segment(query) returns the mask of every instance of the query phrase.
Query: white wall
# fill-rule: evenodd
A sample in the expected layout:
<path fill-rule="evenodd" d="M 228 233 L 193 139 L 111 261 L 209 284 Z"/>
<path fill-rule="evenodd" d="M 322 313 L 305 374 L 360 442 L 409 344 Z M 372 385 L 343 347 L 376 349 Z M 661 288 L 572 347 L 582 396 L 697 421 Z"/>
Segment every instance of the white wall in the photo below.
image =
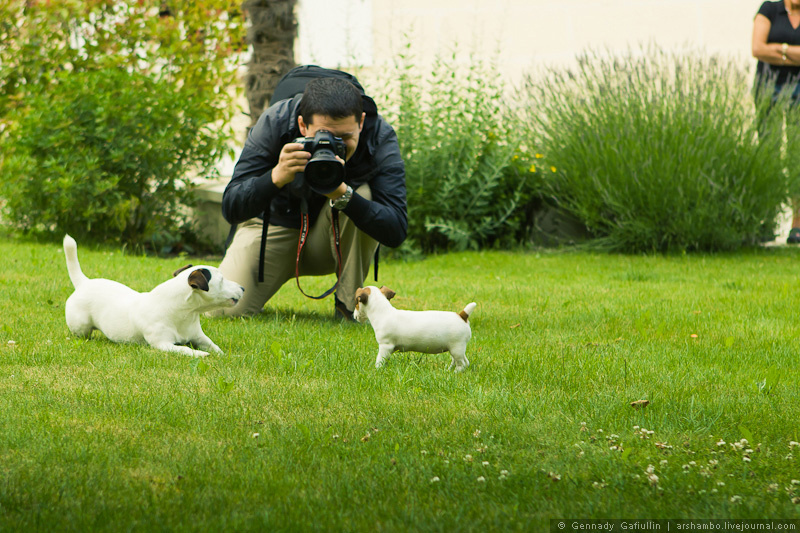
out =
<path fill-rule="evenodd" d="M 470 52 L 489 58 L 499 58 L 501 72 L 512 82 L 519 81 L 520 73 L 536 66 L 570 63 L 578 53 L 588 48 L 620 50 L 651 42 L 665 48 L 675 49 L 687 46 L 712 53 L 729 55 L 754 64 L 750 56 L 750 42 L 753 18 L 760 5 L 760 0 L 603 0 L 422 0 L 300 0 L 298 11 L 301 35 L 298 44 L 298 63 L 315 61 L 323 66 L 348 68 L 357 65 L 367 66 L 362 75 L 373 76 L 396 57 L 408 43 L 418 65 L 428 66 L 437 54 L 446 54 L 456 47 L 466 55 Z M 349 42 L 350 50 L 314 57 L 302 51 L 312 47 L 313 35 L 303 34 L 303 26 L 315 18 L 342 42 Z M 333 18 L 317 7 L 321 2 L 340 12 L 361 13 L 361 24 L 350 24 L 348 29 L 331 29 Z M 329 40 L 328 51 L 343 49 L 333 45 L 334 40 Z"/>
<path fill-rule="evenodd" d="M 372 0 L 298 0 L 296 11 L 298 27 L 298 37 L 295 48 L 295 53 L 298 63 L 330 66 L 345 65 L 361 65 L 368 66 L 372 65 L 373 49 L 373 29 Z"/>

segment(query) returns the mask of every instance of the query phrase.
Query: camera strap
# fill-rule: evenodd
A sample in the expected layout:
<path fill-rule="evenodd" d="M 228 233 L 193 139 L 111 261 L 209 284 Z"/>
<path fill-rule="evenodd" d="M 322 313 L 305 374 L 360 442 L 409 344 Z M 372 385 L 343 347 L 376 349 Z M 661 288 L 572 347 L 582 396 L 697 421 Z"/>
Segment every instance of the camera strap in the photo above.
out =
<path fill-rule="evenodd" d="M 322 299 L 328 296 L 336 290 L 342 270 L 342 259 L 340 245 L 340 241 L 341 235 L 339 221 L 339 211 L 333 208 L 331 210 L 331 221 L 335 247 L 337 258 L 337 280 L 332 287 L 319 296 L 313 296 L 306 293 L 302 288 L 299 281 L 300 259 L 302 250 L 307 241 L 310 228 L 310 222 L 308 211 L 307 200 L 301 199 L 301 229 L 298 241 L 295 276 L 297 285 L 302 294 L 313 299 Z M 259 284 L 264 282 L 264 260 L 269 222 L 269 209 L 266 209 L 263 215 L 263 222 L 259 256 L 258 277 Z"/>
<path fill-rule="evenodd" d="M 302 209 L 301 224 L 301 229 L 298 241 L 295 276 L 298 289 L 305 296 L 312 299 L 322 299 L 330 295 L 337 289 L 342 270 L 342 259 L 340 247 L 340 237 L 339 212 L 336 208 L 331 208 L 331 220 L 337 263 L 336 281 L 332 287 L 319 296 L 313 296 L 306 293 L 302 288 L 300 284 L 300 259 L 302 250 L 307 241 L 308 235 L 310 228 L 310 224 L 307 206 L 307 202 L 304 198 L 301 202 Z"/>

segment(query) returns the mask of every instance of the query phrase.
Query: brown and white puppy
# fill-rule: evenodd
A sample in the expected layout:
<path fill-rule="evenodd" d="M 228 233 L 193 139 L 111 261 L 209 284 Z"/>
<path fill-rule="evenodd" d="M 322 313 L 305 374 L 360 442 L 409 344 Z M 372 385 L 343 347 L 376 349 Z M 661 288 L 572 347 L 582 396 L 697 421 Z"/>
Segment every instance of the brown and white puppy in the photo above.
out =
<path fill-rule="evenodd" d="M 379 347 L 375 367 L 380 368 L 388 356 L 395 351 L 413 351 L 430 354 L 449 352 L 451 356 L 450 370 L 454 367 L 457 372 L 464 370 L 469 364 L 466 354 L 466 346 L 472 335 L 468 318 L 476 306 L 475 302 L 470 303 L 459 313 L 443 311 L 411 311 L 394 309 L 389 300 L 395 296 L 395 292 L 386 287 L 367 286 L 356 291 L 356 304 L 353 317 L 362 324 L 368 319 L 374 330 Z"/>
<path fill-rule="evenodd" d="M 101 331 L 109 340 L 116 342 L 145 343 L 159 350 L 194 356 L 205 356 L 212 352 L 221 354 L 222 350 L 203 333 L 199 320 L 200 314 L 221 308 L 234 306 L 243 295 L 244 289 L 236 283 L 224 279 L 216 268 L 208 266 L 188 266 L 175 272 L 174 277 L 162 283 L 149 292 L 141 293 L 115 281 L 100 278 L 91 279 L 84 275 L 78 261 L 76 241 L 66 234 L 63 244 L 69 276 L 76 291 L 67 299 L 65 307 L 66 322 L 71 332 L 78 336 L 89 336 L 94 329 Z M 193 344 L 198 350 L 182 345 Z"/>

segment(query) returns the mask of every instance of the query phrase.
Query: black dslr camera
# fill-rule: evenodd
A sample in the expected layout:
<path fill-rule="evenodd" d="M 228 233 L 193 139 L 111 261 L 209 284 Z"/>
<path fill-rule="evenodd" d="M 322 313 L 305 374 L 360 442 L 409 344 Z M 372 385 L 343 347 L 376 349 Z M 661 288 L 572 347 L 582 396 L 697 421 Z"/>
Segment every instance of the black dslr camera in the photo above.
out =
<path fill-rule="evenodd" d="M 318 193 L 323 195 L 335 191 L 344 180 L 345 172 L 344 165 L 336 159 L 337 155 L 344 161 L 346 154 L 346 147 L 342 139 L 327 131 L 321 130 L 316 132 L 315 137 L 303 137 L 297 138 L 292 142 L 303 144 L 303 150 L 312 153 L 303 173 L 297 173 L 293 183 L 295 187 L 301 189 L 306 186 Z"/>

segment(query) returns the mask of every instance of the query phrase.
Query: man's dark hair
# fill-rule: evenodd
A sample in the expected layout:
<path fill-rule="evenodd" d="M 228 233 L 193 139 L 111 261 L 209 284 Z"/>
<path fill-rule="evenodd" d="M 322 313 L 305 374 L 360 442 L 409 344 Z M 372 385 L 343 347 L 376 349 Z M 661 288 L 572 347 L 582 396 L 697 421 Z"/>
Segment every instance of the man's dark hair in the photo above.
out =
<path fill-rule="evenodd" d="M 363 109 L 362 97 L 358 89 L 348 81 L 336 78 L 318 78 L 308 82 L 303 92 L 303 96 L 299 106 L 299 113 L 306 124 L 311 124 L 315 114 L 326 116 L 336 119 L 341 119 L 353 116 L 360 122 Z"/>

